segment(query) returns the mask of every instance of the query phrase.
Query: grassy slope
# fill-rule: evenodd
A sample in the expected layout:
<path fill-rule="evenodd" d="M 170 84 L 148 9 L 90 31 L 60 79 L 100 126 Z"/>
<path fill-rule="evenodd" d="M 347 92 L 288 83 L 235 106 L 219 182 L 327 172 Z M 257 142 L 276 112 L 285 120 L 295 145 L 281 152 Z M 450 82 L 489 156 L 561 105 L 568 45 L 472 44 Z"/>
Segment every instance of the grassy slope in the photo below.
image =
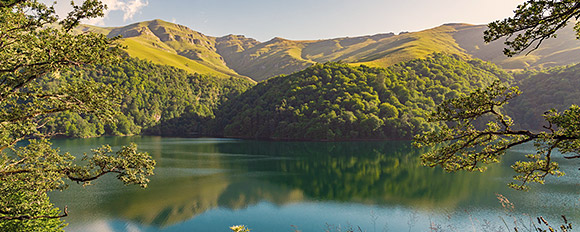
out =
<path fill-rule="evenodd" d="M 226 52 L 222 53 L 227 64 L 240 73 L 240 74 L 252 77 L 254 80 L 259 81 L 282 74 L 291 73 L 305 68 L 315 63 L 315 62 L 301 58 L 301 52 L 304 46 L 300 41 L 292 41 L 279 38 L 275 38 L 267 42 L 256 44 L 253 46 L 242 49 L 238 52 Z"/>
<path fill-rule="evenodd" d="M 442 52 L 448 54 L 454 54 L 464 58 L 477 58 L 495 63 L 504 68 L 510 70 L 533 68 L 542 68 L 576 63 L 580 60 L 574 55 L 580 53 L 580 41 L 576 40 L 572 28 L 562 30 L 556 39 L 546 40 L 539 49 L 527 55 L 523 54 L 512 57 L 505 57 L 502 52 L 504 46 L 503 41 L 497 41 L 486 45 L 483 41 L 483 31 L 487 28 L 484 25 L 454 24 L 447 24 L 438 27 L 421 31 L 397 35 L 391 34 L 383 34 L 350 38 L 342 38 L 312 41 L 292 41 L 278 38 L 241 50 L 236 53 L 222 54 L 226 60 L 236 60 L 227 64 L 238 64 L 232 68 L 257 80 L 262 80 L 280 74 L 287 74 L 297 71 L 314 63 L 321 63 L 331 61 L 340 61 L 356 65 L 363 64 L 374 67 L 386 67 L 404 61 L 425 57 L 434 52 Z"/>
<path fill-rule="evenodd" d="M 122 35 L 121 43 L 127 46 L 126 51 L 130 56 L 148 60 L 158 64 L 174 66 L 192 73 L 206 74 L 218 77 L 244 77 L 228 67 L 222 59 L 220 55 L 215 52 L 215 38 L 206 36 L 198 32 L 193 31 L 187 27 L 158 20 L 137 23 L 122 27 L 112 28 L 102 28 L 88 25 L 84 25 L 79 28 L 80 31 L 91 31 L 106 34 L 110 37 Z"/>
<path fill-rule="evenodd" d="M 449 54 L 455 54 L 467 59 L 469 56 L 453 39 L 452 34 L 456 31 L 454 26 L 446 25 L 435 28 L 413 33 L 409 33 L 386 39 L 379 41 L 379 45 L 371 53 L 354 63 L 378 67 L 386 67 L 401 62 L 419 58 L 424 58 L 435 52 L 441 52 Z"/>
<path fill-rule="evenodd" d="M 282 74 L 288 74 L 301 70 L 314 64 L 332 61 L 340 61 L 355 65 L 363 64 L 374 67 L 386 67 L 404 61 L 425 57 L 434 52 L 439 52 L 458 55 L 464 58 L 477 58 L 495 63 L 503 68 L 513 70 L 532 68 L 539 68 L 570 64 L 578 62 L 577 55 L 580 51 L 580 41 L 576 40 L 572 30 L 568 28 L 561 31 L 557 39 L 551 39 L 545 42 L 540 49 L 526 56 L 522 55 L 509 58 L 502 55 L 503 41 L 498 41 L 488 44 L 484 43 L 482 38 L 485 25 L 449 24 L 426 30 L 396 35 L 391 33 L 368 36 L 338 38 L 325 40 L 295 41 L 278 38 L 263 42 L 241 36 L 232 35 L 221 37 L 207 36 L 183 26 L 159 20 L 154 20 L 134 24 L 119 28 L 102 28 L 91 26 L 85 26 L 85 30 L 92 30 L 112 36 L 120 34 L 124 36 L 123 42 L 128 45 L 128 53 L 132 56 L 150 60 L 156 63 L 171 65 L 188 71 L 224 77 L 229 76 L 247 76 L 258 81 Z"/>
<path fill-rule="evenodd" d="M 222 58 L 215 50 L 215 37 L 206 36 L 198 32 L 192 30 L 184 26 L 171 23 L 159 20 L 148 21 L 148 28 L 165 44 L 172 48 L 179 55 L 195 61 L 214 70 L 230 75 L 236 75 L 237 73 L 226 65 Z"/>
<path fill-rule="evenodd" d="M 506 57 L 502 52 L 504 47 L 503 40 L 495 41 L 486 45 L 483 40 L 483 32 L 486 28 L 485 24 L 475 26 L 456 26 L 457 32 L 452 35 L 455 41 L 473 57 L 492 62 L 505 69 L 512 70 L 517 70 L 531 68 L 542 68 L 572 64 L 580 61 L 577 56 L 580 52 L 580 41 L 575 39 L 575 34 L 570 26 L 558 32 L 558 38 L 546 40 L 539 49 L 534 51 L 527 55 L 526 53 L 511 57 Z"/>
<path fill-rule="evenodd" d="M 127 38 L 122 40 L 122 43 L 127 46 L 126 50 L 130 56 L 148 60 L 158 64 L 173 66 L 187 71 L 193 73 L 207 74 L 219 77 L 227 77 L 232 76 L 211 68 L 193 60 L 187 58 L 171 52 L 159 49 L 151 45 L 144 39 Z"/>
<path fill-rule="evenodd" d="M 276 38 L 236 52 L 228 52 L 220 53 L 231 67 L 241 74 L 249 76 L 258 81 L 282 74 L 288 74 L 300 70 L 313 64 L 334 61 L 340 61 L 356 65 L 363 64 L 374 67 L 386 67 L 393 64 L 418 58 L 423 58 L 434 52 L 444 52 L 450 54 L 456 54 L 465 58 L 471 57 L 454 41 L 453 35 L 456 31 L 453 25 L 445 25 L 436 28 L 423 31 L 399 35 L 389 34 L 383 34 L 350 38 L 340 38 L 327 40 L 307 41 L 294 41 Z"/>

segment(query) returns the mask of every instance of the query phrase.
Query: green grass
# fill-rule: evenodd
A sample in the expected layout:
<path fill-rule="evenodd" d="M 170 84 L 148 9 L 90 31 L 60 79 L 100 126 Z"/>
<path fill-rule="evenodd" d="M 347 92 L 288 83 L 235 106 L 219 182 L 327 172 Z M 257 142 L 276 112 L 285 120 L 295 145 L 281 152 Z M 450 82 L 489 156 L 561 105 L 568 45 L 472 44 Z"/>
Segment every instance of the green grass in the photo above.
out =
<path fill-rule="evenodd" d="M 121 43 L 127 46 L 126 51 L 130 56 L 152 61 L 157 64 L 168 65 L 176 67 L 192 73 L 206 74 L 218 77 L 240 77 L 247 78 L 240 75 L 229 67 L 221 60 L 221 56 L 211 49 L 215 46 L 215 38 L 205 36 L 184 26 L 170 23 L 160 20 L 154 20 L 152 21 L 142 22 L 118 28 L 104 28 L 87 25 L 82 25 L 76 29 L 80 33 L 84 31 L 91 31 L 108 35 L 113 36 L 120 34 L 127 35 L 127 38 L 121 38 Z M 188 55 L 193 57 L 186 57 Z"/>
<path fill-rule="evenodd" d="M 112 28 L 94 26 L 92 25 L 80 25 L 80 26 L 74 29 L 73 28 L 73 32 L 78 33 L 82 33 L 88 31 L 89 31 L 102 34 L 106 34 L 110 33 L 111 29 Z"/>
<path fill-rule="evenodd" d="M 341 61 L 356 65 L 362 64 L 374 67 L 386 67 L 404 61 L 425 57 L 435 52 L 443 52 L 449 54 L 456 54 L 465 58 L 471 58 L 455 41 L 452 35 L 457 30 L 452 26 L 445 25 L 436 28 L 418 32 L 404 34 L 396 36 L 384 35 L 376 40 L 371 36 L 314 41 L 293 41 L 277 38 L 241 52 L 243 57 L 251 57 L 246 60 L 233 65 L 232 68 L 245 75 L 250 76 L 257 80 L 261 80 L 281 74 L 287 74 L 298 70 L 311 64 L 332 61 Z M 262 67 L 276 67 L 272 69 L 266 70 Z"/>
<path fill-rule="evenodd" d="M 452 26 L 441 26 L 440 27 L 418 32 L 404 34 L 389 38 L 379 41 L 380 45 L 368 53 L 369 54 L 358 61 L 360 62 L 352 62 L 356 64 L 362 64 L 374 67 L 386 67 L 398 63 L 418 58 L 424 58 L 435 52 L 442 52 L 448 54 L 455 54 L 465 58 L 470 58 L 470 55 L 456 43 L 452 36 L 455 30 Z"/>
<path fill-rule="evenodd" d="M 262 43 L 249 38 L 235 37 L 230 40 L 207 36 L 183 26 L 159 20 L 138 23 L 120 28 L 101 28 L 93 26 L 83 26 L 83 29 L 104 33 L 123 30 L 134 37 L 122 39 L 129 46 L 128 53 L 132 56 L 147 59 L 159 64 L 171 65 L 189 72 L 214 75 L 222 77 L 231 76 L 247 76 L 258 81 L 282 74 L 289 74 L 303 69 L 315 63 L 333 62 L 340 61 L 355 65 L 365 65 L 373 67 L 387 67 L 394 64 L 419 58 L 424 58 L 435 52 L 458 55 L 464 58 L 477 58 L 495 63 L 508 70 L 513 70 L 571 64 L 578 62 L 576 54 L 580 49 L 580 41 L 575 40 L 573 32 L 567 28 L 554 40 L 547 40 L 540 49 L 527 56 L 523 54 L 509 58 L 502 55 L 503 41 L 497 41 L 486 45 L 482 40 L 485 25 L 449 24 L 421 31 L 397 35 L 385 34 L 370 36 L 350 37 L 322 40 L 294 41 L 278 38 Z M 221 51 L 217 48 L 225 48 L 237 44 L 237 49 L 233 47 Z"/>
<path fill-rule="evenodd" d="M 195 73 L 212 75 L 218 77 L 229 77 L 232 75 L 223 73 L 208 67 L 195 61 L 171 52 L 160 49 L 152 45 L 152 42 L 130 38 L 122 39 L 122 43 L 127 46 L 127 51 L 130 56 L 151 61 L 158 64 L 173 66 L 187 71 L 191 73 Z"/>

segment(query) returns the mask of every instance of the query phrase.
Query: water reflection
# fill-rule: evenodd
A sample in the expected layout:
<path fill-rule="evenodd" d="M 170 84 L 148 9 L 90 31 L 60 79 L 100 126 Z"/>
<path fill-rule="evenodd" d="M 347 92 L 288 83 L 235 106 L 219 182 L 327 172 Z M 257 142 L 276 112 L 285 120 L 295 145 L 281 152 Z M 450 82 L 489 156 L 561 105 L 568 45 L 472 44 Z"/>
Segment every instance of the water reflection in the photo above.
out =
<path fill-rule="evenodd" d="M 490 177 L 501 176 L 503 169 L 494 167 L 487 175 L 481 175 L 470 173 L 462 173 L 451 175 L 440 170 L 422 167 L 418 158 L 422 151 L 411 147 L 410 143 L 405 141 L 391 141 L 389 142 L 357 142 L 339 143 L 247 142 L 236 144 L 221 144 L 218 150 L 223 153 L 241 152 L 247 154 L 255 154 L 271 158 L 257 162 L 248 159 L 241 167 L 252 173 L 259 172 L 277 174 L 260 176 L 260 178 L 275 185 L 301 189 L 310 199 L 325 201 L 357 202 L 371 204 L 409 204 L 429 207 L 454 206 L 469 197 L 469 201 L 488 199 L 487 194 L 495 189 L 503 188 L 503 183 L 499 181 L 489 181 Z"/>
<path fill-rule="evenodd" d="M 452 212 L 475 206 L 480 210 L 497 209 L 496 192 L 510 192 L 505 187 L 510 175 L 505 167 L 495 166 L 483 175 L 478 173 L 459 173 L 451 175 L 439 169 L 426 168 L 419 165 L 419 155 L 422 151 L 412 148 L 408 141 L 325 143 L 303 142 L 273 142 L 212 139 L 190 139 L 147 137 L 112 138 L 56 140 L 54 145 L 73 152 L 86 151 L 101 144 L 107 143 L 118 146 L 132 142 L 138 143 L 140 149 L 148 152 L 158 161 L 158 167 L 148 189 L 143 190 L 133 187 L 124 187 L 109 178 L 87 188 L 75 186 L 69 191 L 53 194 L 53 198 L 61 207 L 67 204 L 72 215 L 66 219 L 72 226 L 87 225 L 97 220 L 123 220 L 156 228 L 165 228 L 190 220 L 213 210 L 227 209 L 232 210 L 244 209 L 266 202 L 279 206 L 301 203 L 319 205 L 330 203 L 348 206 L 354 203 L 377 207 L 408 207 L 416 210 Z M 561 186 L 563 194 L 569 187 Z M 325 225 L 326 221 L 319 221 L 320 225 Z M 221 224 L 225 228 L 229 224 Z"/>

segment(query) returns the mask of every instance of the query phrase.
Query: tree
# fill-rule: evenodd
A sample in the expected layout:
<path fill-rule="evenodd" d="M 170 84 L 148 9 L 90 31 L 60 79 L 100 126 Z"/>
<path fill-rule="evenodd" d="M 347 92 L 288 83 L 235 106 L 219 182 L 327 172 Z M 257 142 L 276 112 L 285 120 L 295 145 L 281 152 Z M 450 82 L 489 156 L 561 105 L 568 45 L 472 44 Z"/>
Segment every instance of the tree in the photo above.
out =
<path fill-rule="evenodd" d="M 556 32 L 566 26 L 572 19 L 577 20 L 580 16 L 580 1 L 576 0 L 530 0 L 518 6 L 513 17 L 493 22 L 488 25 L 489 29 L 484 32 L 484 38 L 485 42 L 489 42 L 497 40 L 501 38 L 507 37 L 505 43 L 508 47 L 504 49 L 504 54 L 508 56 L 512 56 L 531 48 L 528 53 L 536 49 L 547 39 L 556 37 Z M 580 38 L 580 21 L 577 21 L 574 28 Z"/>
<path fill-rule="evenodd" d="M 518 161 L 512 167 L 518 174 L 514 179 L 521 182 L 520 184 L 510 183 L 510 187 L 517 189 L 527 189 L 526 183 L 531 182 L 543 183 L 547 175 L 562 175 L 557 162 L 552 161 L 552 153 L 554 149 L 559 149 L 562 153 L 577 152 L 580 147 L 580 110 L 579 106 L 573 106 L 563 112 L 559 113 L 554 110 L 547 112 L 544 116 L 548 124 L 544 132 L 533 132 L 529 130 L 517 130 L 513 128 L 513 122 L 511 118 L 500 111 L 501 107 L 520 93 L 517 87 L 507 87 L 497 81 L 486 88 L 476 90 L 468 96 L 447 100 L 437 107 L 436 111 L 431 114 L 430 120 L 437 121 L 450 122 L 440 130 L 427 132 L 415 137 L 415 143 L 418 147 L 443 145 L 421 156 L 423 164 L 430 167 L 439 166 L 452 173 L 459 170 L 478 171 L 485 171 L 487 164 L 499 162 L 500 158 L 508 149 L 521 144 L 533 141 L 537 151 L 536 154 L 527 155 L 528 161 Z M 480 121 L 491 118 L 485 126 L 481 126 Z M 576 154 L 565 158 L 580 158 Z"/>
<path fill-rule="evenodd" d="M 560 176 L 565 174 L 559 170 L 558 163 L 552 160 L 553 151 L 558 150 L 568 159 L 580 158 L 580 107 L 573 105 L 562 113 L 552 109 L 542 115 L 546 121 L 543 131 L 519 130 L 514 129 L 512 119 L 501 112 L 501 108 L 520 93 L 517 87 L 508 87 L 497 81 L 491 85 L 475 91 L 468 96 L 447 100 L 440 104 L 430 116 L 430 121 L 447 123 L 439 130 L 427 132 L 415 137 L 415 145 L 419 147 L 440 145 L 433 150 L 421 156 L 423 164 L 430 167 L 439 166 L 450 172 L 461 170 L 476 171 L 484 171 L 487 164 L 497 163 L 509 148 L 528 142 L 533 142 L 537 153 L 526 155 L 527 160 L 514 163 L 512 167 L 518 174 L 513 178 L 520 183 L 509 183 L 510 187 L 524 191 L 529 188 L 526 184 L 531 182 L 544 183 L 546 175 Z M 580 18 L 580 1 L 562 0 L 539 1 L 529 0 L 516 8 L 514 17 L 490 23 L 484 34 L 484 41 L 489 42 L 507 36 L 505 54 L 511 56 L 530 48 L 535 50 L 546 39 L 556 36 L 556 31 L 562 28 L 571 20 Z M 575 31 L 580 32 L 580 24 L 576 23 Z M 484 121 L 489 121 L 482 127 Z"/>
<path fill-rule="evenodd" d="M 115 41 L 103 35 L 92 33 L 73 33 L 73 29 L 85 18 L 103 16 L 104 5 L 98 0 L 87 0 L 81 5 L 75 5 L 66 18 L 58 20 L 53 7 L 49 7 L 34 0 L 0 0 L 0 110 L 0 173 L 0 231 L 61 231 L 64 226 L 60 218 L 68 215 L 66 208 L 62 214 L 50 202 L 46 192 L 66 189 L 66 179 L 79 183 L 86 184 L 108 173 L 115 173 L 120 180 L 127 184 L 137 184 L 145 188 L 148 182 L 147 176 L 152 175 L 155 163 L 148 154 L 137 152 L 135 145 L 126 146 L 114 154 L 108 145 L 94 150 L 93 155 L 84 157 L 84 166 L 73 163 L 75 157 L 67 153 L 62 154 L 58 149 L 51 148 L 48 135 L 39 132 L 51 114 L 68 111 L 86 114 L 93 114 L 103 119 L 113 120 L 118 111 L 118 92 L 113 87 L 88 81 L 67 82 L 58 78 L 60 72 L 66 72 L 69 67 L 82 67 L 86 65 L 118 60 L 121 48 Z M 57 83 L 59 88 L 46 88 L 46 82 Z M 28 141 L 28 145 L 15 146 L 20 141 Z"/>

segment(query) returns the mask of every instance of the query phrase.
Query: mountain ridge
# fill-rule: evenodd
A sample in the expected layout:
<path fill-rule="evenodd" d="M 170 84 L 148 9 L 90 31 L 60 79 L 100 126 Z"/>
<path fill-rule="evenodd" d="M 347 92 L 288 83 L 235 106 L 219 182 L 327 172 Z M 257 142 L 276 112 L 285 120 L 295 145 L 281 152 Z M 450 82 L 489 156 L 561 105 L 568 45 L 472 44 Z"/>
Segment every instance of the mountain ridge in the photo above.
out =
<path fill-rule="evenodd" d="M 99 27 L 82 25 L 80 30 L 84 31 L 89 30 L 105 34 L 111 37 L 122 35 L 121 42 L 128 46 L 127 52 L 131 56 L 177 67 L 193 73 L 206 74 L 221 77 L 242 77 L 260 81 L 279 75 L 286 75 L 306 68 L 316 63 L 333 62 L 342 62 L 355 65 L 365 65 L 373 67 L 384 67 L 418 58 L 424 58 L 435 52 L 444 53 L 468 59 L 476 58 L 492 62 L 507 70 L 518 70 L 550 67 L 577 63 L 578 59 L 574 55 L 580 53 L 580 42 L 576 40 L 572 30 L 564 29 L 556 39 L 547 40 L 541 48 L 526 55 L 519 55 L 512 57 L 505 57 L 502 52 L 504 45 L 502 41 L 495 41 L 488 44 L 483 42 L 483 32 L 487 26 L 461 23 L 449 23 L 433 28 L 415 32 L 408 32 L 396 34 L 392 33 L 314 40 L 292 40 L 276 37 L 264 42 L 241 35 L 228 35 L 219 37 L 209 36 L 184 26 L 157 19 L 150 21 L 136 23 L 121 27 Z"/>

